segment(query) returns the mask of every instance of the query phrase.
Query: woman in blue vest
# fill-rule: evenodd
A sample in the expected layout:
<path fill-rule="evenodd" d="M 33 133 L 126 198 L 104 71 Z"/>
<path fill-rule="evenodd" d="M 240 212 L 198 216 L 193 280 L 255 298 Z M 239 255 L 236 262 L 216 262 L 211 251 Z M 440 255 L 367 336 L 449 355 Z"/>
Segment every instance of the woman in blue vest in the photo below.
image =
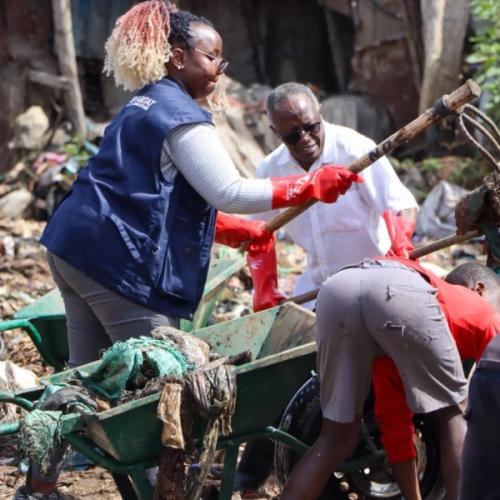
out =
<path fill-rule="evenodd" d="M 347 189 L 356 177 L 348 171 L 326 166 L 314 175 L 271 180 L 242 178 L 218 139 L 209 113 L 196 100 L 216 97 L 228 63 L 223 57 L 221 37 L 209 21 L 158 0 L 139 3 L 119 19 L 106 45 L 105 71 L 113 74 L 118 85 L 138 92 L 106 128 L 100 151 L 91 159 L 51 218 L 41 240 L 48 250 L 48 258 L 54 278 L 62 293 L 66 307 L 71 367 L 99 358 L 98 352 L 113 342 L 133 336 L 146 335 L 157 325 L 177 325 L 178 318 L 191 318 L 203 293 L 214 235 L 216 240 L 237 247 L 244 241 L 270 238 L 260 222 L 244 221 L 216 212 L 255 213 L 269 209 L 300 204 L 312 198 L 330 202 Z M 305 130 L 297 132 L 300 137 L 308 135 Z"/>
<path fill-rule="evenodd" d="M 117 84 L 138 92 L 106 128 L 101 148 L 79 175 L 70 192 L 51 217 L 41 239 L 48 252 L 49 265 L 65 302 L 70 353 L 69 366 L 75 366 L 97 359 L 100 351 L 116 341 L 148 334 L 156 325 L 177 325 L 179 318 L 191 318 L 202 294 L 207 273 L 213 240 L 235 247 L 250 240 L 264 243 L 272 237 L 259 221 L 249 221 L 216 212 L 255 213 L 275 208 L 302 204 L 311 199 L 332 202 L 359 178 L 347 170 L 326 166 L 311 175 L 274 179 L 242 179 L 216 136 L 210 113 L 199 106 L 197 100 L 215 97 L 228 63 L 222 56 L 222 39 L 210 22 L 159 0 L 141 2 L 119 18 L 106 46 L 105 71 L 114 74 Z M 16 491 L 15 499 L 38 498 L 58 499 L 56 484 L 64 451 L 63 447 L 54 451 L 50 473 L 44 475 L 35 464 L 30 472 L 30 482 Z M 307 136 L 307 130 L 297 130 L 298 141 Z"/>

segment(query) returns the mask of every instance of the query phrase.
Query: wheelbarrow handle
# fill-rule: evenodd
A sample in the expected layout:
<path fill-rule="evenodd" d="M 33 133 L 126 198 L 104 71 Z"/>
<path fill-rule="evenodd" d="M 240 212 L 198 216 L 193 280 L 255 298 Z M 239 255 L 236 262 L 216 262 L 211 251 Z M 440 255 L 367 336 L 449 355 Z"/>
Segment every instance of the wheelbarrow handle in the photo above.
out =
<path fill-rule="evenodd" d="M 28 325 L 30 325 L 29 321 L 28 321 L 24 319 L 11 319 L 13 320 L 8 320 L 0 322 L 0 332 L 3 331 L 7 331 L 12 330 L 18 328 L 22 329 L 26 329 Z"/>
<path fill-rule="evenodd" d="M 7 422 L 9 423 L 0 424 L 0 437 L 15 434 L 19 431 L 20 427 L 20 423 L 19 421 L 16 421 L 12 422 Z"/>
<path fill-rule="evenodd" d="M 18 397 L 16 394 L 12 392 L 0 391 L 0 403 L 10 403 L 15 404 L 28 411 L 32 411 L 34 408 L 34 403 L 24 398 Z"/>
<path fill-rule="evenodd" d="M 480 96 L 481 91 L 479 85 L 470 78 L 467 82 L 448 95 L 443 96 L 430 108 L 406 125 L 380 143 L 365 155 L 347 166 L 348 170 L 358 173 L 382 157 L 391 152 L 397 147 L 408 142 L 420 134 L 433 123 L 441 118 L 458 111 L 468 102 Z M 264 226 L 266 230 L 273 232 L 285 225 L 316 203 L 316 200 L 311 200 L 304 205 L 290 208 L 286 210 L 269 220 Z"/>
<path fill-rule="evenodd" d="M 5 403 L 10 403 L 15 404 L 19 406 L 28 411 L 31 411 L 34 407 L 34 403 L 26 399 L 16 396 L 16 394 L 12 392 L 0 391 L 0 404 Z M 0 436 L 5 436 L 15 434 L 19 431 L 21 423 L 18 420 L 13 422 L 8 422 L 0 425 Z"/>
<path fill-rule="evenodd" d="M 50 352 L 43 343 L 41 334 L 33 323 L 27 319 L 14 319 L 0 322 L 0 332 L 12 330 L 17 328 L 22 329 L 27 333 L 46 362 L 57 369 L 60 368 L 61 364 Z"/>

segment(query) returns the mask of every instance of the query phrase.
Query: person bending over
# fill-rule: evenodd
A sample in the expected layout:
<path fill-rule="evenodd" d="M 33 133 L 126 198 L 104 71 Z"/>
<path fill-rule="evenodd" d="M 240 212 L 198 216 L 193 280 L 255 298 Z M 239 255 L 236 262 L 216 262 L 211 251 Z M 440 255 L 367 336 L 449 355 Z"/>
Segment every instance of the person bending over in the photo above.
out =
<path fill-rule="evenodd" d="M 461 285 L 453 284 L 453 272 L 449 277 L 451 284 L 440 280 L 414 262 L 399 258 L 374 258 L 345 268 L 334 275 L 322 286 L 317 303 L 317 367 L 320 379 L 320 395 L 323 418 L 320 436 L 294 468 L 282 494 L 282 499 L 313 499 L 318 496 L 332 472 L 353 452 L 358 441 L 364 402 L 370 390 L 373 363 L 377 357 L 386 355 L 393 361 L 401 378 L 408 407 L 415 413 L 435 413 L 439 423 L 442 467 L 448 498 L 454 500 L 458 497 L 458 484 L 460 473 L 460 460 L 465 430 L 465 425 L 459 405 L 466 397 L 467 387 L 457 344 L 451 330 L 457 322 L 469 326 L 469 335 L 463 335 L 463 349 L 482 351 L 500 329 L 500 290 L 496 275 L 489 270 L 488 292 L 482 285 L 471 287 L 472 291 Z M 418 498 L 409 489 L 404 498 Z M 451 298 L 448 310 L 448 294 Z"/>
<path fill-rule="evenodd" d="M 445 281 L 437 278 L 431 273 L 420 267 L 418 269 L 437 291 L 437 298 L 455 340 L 462 362 L 469 360 L 478 361 L 487 343 L 500 331 L 500 323 L 498 314 L 499 278 L 491 269 L 477 263 L 471 262 L 459 266 L 449 273 Z M 420 499 L 415 457 L 413 414 L 406 403 L 404 386 L 393 361 L 385 356 L 375 359 L 373 367 L 373 383 L 375 395 L 375 418 L 381 432 L 381 440 L 387 452 L 388 460 L 401 487 L 406 499 Z M 418 267 L 414 262 L 408 262 L 410 266 Z M 458 468 L 458 463 L 453 466 Z"/>

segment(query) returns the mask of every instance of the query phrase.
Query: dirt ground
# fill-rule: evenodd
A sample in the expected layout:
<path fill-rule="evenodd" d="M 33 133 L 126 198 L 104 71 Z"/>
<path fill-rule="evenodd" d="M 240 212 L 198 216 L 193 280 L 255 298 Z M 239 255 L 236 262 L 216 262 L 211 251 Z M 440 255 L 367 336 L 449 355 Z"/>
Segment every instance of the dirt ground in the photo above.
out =
<path fill-rule="evenodd" d="M 63 472 L 60 479 L 60 491 L 67 500 L 79 499 L 92 500 L 98 500 L 102 499 L 111 500 L 117 500 L 121 498 L 114 484 L 112 476 L 108 472 L 98 467 L 96 467 L 83 472 L 69 471 Z M 18 471 L 17 467 L 11 466 L 0 466 L 0 500 L 11 499 L 17 487 L 23 484 L 25 480 L 25 476 Z"/>
<path fill-rule="evenodd" d="M 99 467 L 95 467 L 88 470 L 80 472 L 76 471 L 64 471 L 61 475 L 59 485 L 59 490 L 63 495 L 66 500 L 119 500 L 121 497 L 116 488 L 110 473 Z M 0 500 L 4 500 L 11 499 L 16 489 L 23 484 L 25 480 L 25 476 L 19 472 L 17 467 L 16 466 L 0 466 Z M 279 493 L 279 487 L 274 476 L 261 488 L 259 495 L 252 498 L 264 500 L 270 499 L 276 497 Z M 232 498 L 235 500 L 240 500 L 241 496 L 236 492 Z"/>

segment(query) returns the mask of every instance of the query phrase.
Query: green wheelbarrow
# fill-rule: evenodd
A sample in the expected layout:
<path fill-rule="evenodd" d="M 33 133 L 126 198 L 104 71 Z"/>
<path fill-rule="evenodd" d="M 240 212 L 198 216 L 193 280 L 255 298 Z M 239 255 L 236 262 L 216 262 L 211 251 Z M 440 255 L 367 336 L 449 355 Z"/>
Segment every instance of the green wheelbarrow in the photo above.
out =
<path fill-rule="evenodd" d="M 31 304 L 19 310 L 11 320 L 0 322 L 0 332 L 20 328 L 27 332 L 45 361 L 57 371 L 63 370 L 69 357 L 64 303 L 58 289 L 54 289 Z M 203 295 L 197 310 L 192 321 L 181 320 L 181 329 L 188 332 L 206 325 L 207 320 L 211 314 L 217 299 L 231 275 L 239 271 L 246 263 L 245 257 L 239 253 L 233 252 L 231 257 L 226 258 L 214 259 L 211 263 Z"/>
<path fill-rule="evenodd" d="M 286 304 L 278 307 L 194 331 L 195 335 L 209 342 L 214 350 L 225 357 L 249 350 L 256 360 L 235 368 L 237 389 L 236 406 L 232 421 L 233 432 L 229 436 L 220 436 L 216 447 L 226 450 L 220 498 L 231 498 L 236 463 L 240 444 L 257 437 L 265 436 L 295 444 L 295 438 L 274 428 L 283 410 L 296 391 L 310 375 L 315 363 L 314 327 L 316 318 L 313 313 L 294 304 Z M 61 417 L 61 434 L 74 448 L 112 473 L 121 495 L 128 499 L 151 499 L 153 492 L 144 470 L 157 464 L 161 446 L 162 423 L 156 416 L 160 393 L 155 393 L 101 412 L 83 415 L 71 413 Z M 43 390 L 43 386 L 14 393 L 0 393 L 0 402 L 13 402 L 30 411 Z M 195 417 L 192 435 L 196 443 L 201 445 L 207 423 L 200 417 Z M 74 377 L 74 369 L 53 374 L 45 380 L 46 385 L 63 382 Z M 21 423 L 15 422 L 0 426 L 0 436 L 16 433 Z M 78 370 L 91 371 L 98 362 L 82 366 Z"/>
<path fill-rule="evenodd" d="M 312 376 L 315 365 L 315 348 L 314 337 L 315 317 L 313 313 L 291 302 L 278 307 L 198 330 L 194 334 L 210 343 L 213 349 L 223 356 L 233 355 L 245 350 L 251 350 L 255 360 L 235 368 L 237 388 L 236 406 L 230 435 L 218 437 L 217 448 L 226 450 L 219 499 L 226 500 L 231 498 L 240 444 L 256 438 L 267 437 L 275 442 L 275 461 L 278 478 L 281 484 L 285 482 L 293 465 L 318 435 L 321 422 L 317 378 Z M 153 492 L 144 470 L 158 464 L 161 447 L 162 424 L 156 415 L 160 394 L 155 393 L 99 413 L 63 415 L 61 423 L 61 433 L 70 444 L 97 464 L 111 472 L 122 497 L 126 499 L 152 499 Z M 362 437 L 355 454 L 334 473 L 322 498 L 347 499 L 346 484 L 349 490 L 366 494 L 359 498 L 400 498 L 400 492 L 387 466 L 371 413 L 373 407 L 367 404 Z M 419 471 L 426 498 L 436 500 L 441 498 L 442 489 L 438 472 L 437 440 L 425 420 L 418 420 L 417 424 L 416 443 L 419 456 Z M 14 394 L 0 393 L 0 401 L 17 403 L 29 411 L 43 390 L 43 386 Z M 192 436 L 196 445 L 201 445 L 208 421 L 196 416 Z M 57 383 L 72 378 L 74 371 L 70 370 L 50 376 L 46 383 Z M 0 426 L 0 436 L 16 433 L 21 425 L 18 421 Z M 79 368 L 87 371 L 92 369 L 96 362 Z"/>

